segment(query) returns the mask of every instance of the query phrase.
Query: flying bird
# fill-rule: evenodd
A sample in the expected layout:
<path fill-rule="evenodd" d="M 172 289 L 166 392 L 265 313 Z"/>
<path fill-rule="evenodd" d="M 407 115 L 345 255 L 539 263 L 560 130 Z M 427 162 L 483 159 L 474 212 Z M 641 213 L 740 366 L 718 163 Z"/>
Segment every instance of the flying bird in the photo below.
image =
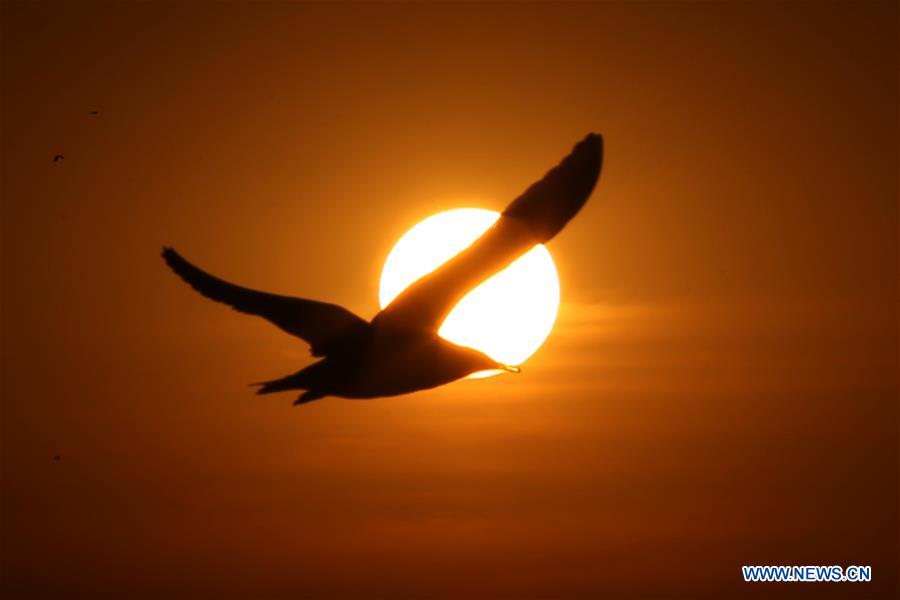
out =
<path fill-rule="evenodd" d="M 312 355 L 321 359 L 291 375 L 259 384 L 258 394 L 302 390 L 294 406 L 329 396 L 362 399 L 405 394 L 446 384 L 479 371 L 496 370 L 519 372 L 519 367 L 499 363 L 478 350 L 450 343 L 436 333 L 451 310 L 468 292 L 538 244 L 548 242 L 578 213 L 593 191 L 600 172 L 603 152 L 602 136 L 592 133 L 579 142 L 567 157 L 509 204 L 495 224 L 473 243 L 432 272 L 416 280 L 369 322 L 336 304 L 262 292 L 235 285 L 204 272 L 167 246 L 161 254 L 170 268 L 201 295 L 226 304 L 240 312 L 265 318 L 280 329 L 309 343 Z"/>
<path fill-rule="evenodd" d="M 52 162 L 58 162 L 64 159 L 65 158 L 64 156 L 60 154 L 57 154 L 53 156 Z"/>

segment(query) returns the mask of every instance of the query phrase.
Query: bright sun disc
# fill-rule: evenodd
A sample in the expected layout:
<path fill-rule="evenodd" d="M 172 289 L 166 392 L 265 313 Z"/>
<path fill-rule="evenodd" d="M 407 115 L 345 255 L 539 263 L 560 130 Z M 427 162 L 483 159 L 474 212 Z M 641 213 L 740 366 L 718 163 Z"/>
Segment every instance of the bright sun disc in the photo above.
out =
<path fill-rule="evenodd" d="M 484 282 L 468 294 L 455 306 L 439 329 L 439 335 L 453 343 L 478 349 L 499 362 L 512 365 L 520 365 L 539 348 L 549 334 L 557 316 L 560 294 L 558 275 L 549 251 L 542 245 L 537 245 L 505 269 Z M 380 304 L 383 309 L 410 284 L 433 270 L 473 242 L 499 218 L 499 212 L 481 209 L 457 209 L 436 214 L 415 225 L 398 241 L 386 259 L 381 276 L 379 290 Z"/>

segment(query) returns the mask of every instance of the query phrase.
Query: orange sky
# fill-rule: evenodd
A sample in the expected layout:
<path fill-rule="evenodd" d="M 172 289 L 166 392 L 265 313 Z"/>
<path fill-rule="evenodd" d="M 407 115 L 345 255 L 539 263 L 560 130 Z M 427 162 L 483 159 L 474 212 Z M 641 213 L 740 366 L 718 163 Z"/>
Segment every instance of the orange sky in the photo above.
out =
<path fill-rule="evenodd" d="M 369 4 L 365 5 L 4 3 L 2 9 L 2 586 L 14 596 L 383 598 L 834 597 L 864 593 L 896 597 L 898 582 L 898 112 L 898 15 L 896 3 Z M 256 398 L 245 384 L 290 373 L 309 361 L 305 346 L 258 319 L 237 315 L 196 295 L 166 269 L 157 253 L 168 243 L 211 272 L 244 285 L 339 303 L 368 318 L 377 310 L 377 274 L 394 241 L 415 222 L 439 210 L 467 206 L 499 209 L 558 161 L 589 130 L 605 135 L 605 167 L 592 201 L 549 247 L 560 271 L 563 303 L 555 332 L 518 375 L 461 382 L 432 391 L 366 403 L 332 399 L 293 409 L 290 395 Z M 871 564 L 873 584 L 745 585 L 741 564 Z"/>

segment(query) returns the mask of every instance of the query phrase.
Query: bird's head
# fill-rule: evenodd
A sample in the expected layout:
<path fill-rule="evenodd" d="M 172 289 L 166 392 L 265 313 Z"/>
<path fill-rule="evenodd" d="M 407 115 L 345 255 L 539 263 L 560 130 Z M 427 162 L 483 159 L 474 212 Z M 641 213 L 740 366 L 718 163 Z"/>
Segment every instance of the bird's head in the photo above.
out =
<path fill-rule="evenodd" d="M 440 360 L 438 364 L 443 376 L 449 381 L 469 376 L 475 373 L 499 371 L 515 373 L 519 373 L 521 368 L 496 361 L 484 353 L 472 348 L 457 345 L 440 338 Z"/>

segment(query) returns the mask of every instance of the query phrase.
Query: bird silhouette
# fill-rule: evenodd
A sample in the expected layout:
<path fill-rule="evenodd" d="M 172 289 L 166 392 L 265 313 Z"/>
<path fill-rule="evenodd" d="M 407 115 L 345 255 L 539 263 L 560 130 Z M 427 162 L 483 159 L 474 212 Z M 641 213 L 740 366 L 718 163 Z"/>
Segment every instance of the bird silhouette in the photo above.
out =
<path fill-rule="evenodd" d="M 58 162 L 64 159 L 65 158 L 64 156 L 60 154 L 57 154 L 53 156 L 52 162 Z"/>
<path fill-rule="evenodd" d="M 255 384 L 261 386 L 258 395 L 291 390 L 304 390 L 293 404 L 302 404 L 328 396 L 362 399 L 398 395 L 436 387 L 484 370 L 519 372 L 518 367 L 502 364 L 476 349 L 456 345 L 438 336 L 437 331 L 449 312 L 469 291 L 536 245 L 552 239 L 584 205 L 594 188 L 600 172 L 603 152 L 602 137 L 593 133 L 588 135 L 555 167 L 508 205 L 494 225 L 473 243 L 426 276 L 415 281 L 369 322 L 335 304 L 262 292 L 235 285 L 204 272 L 167 246 L 161 255 L 172 270 L 204 297 L 227 304 L 239 312 L 263 317 L 286 332 L 308 342 L 312 355 L 322 359 L 288 376 Z"/>

